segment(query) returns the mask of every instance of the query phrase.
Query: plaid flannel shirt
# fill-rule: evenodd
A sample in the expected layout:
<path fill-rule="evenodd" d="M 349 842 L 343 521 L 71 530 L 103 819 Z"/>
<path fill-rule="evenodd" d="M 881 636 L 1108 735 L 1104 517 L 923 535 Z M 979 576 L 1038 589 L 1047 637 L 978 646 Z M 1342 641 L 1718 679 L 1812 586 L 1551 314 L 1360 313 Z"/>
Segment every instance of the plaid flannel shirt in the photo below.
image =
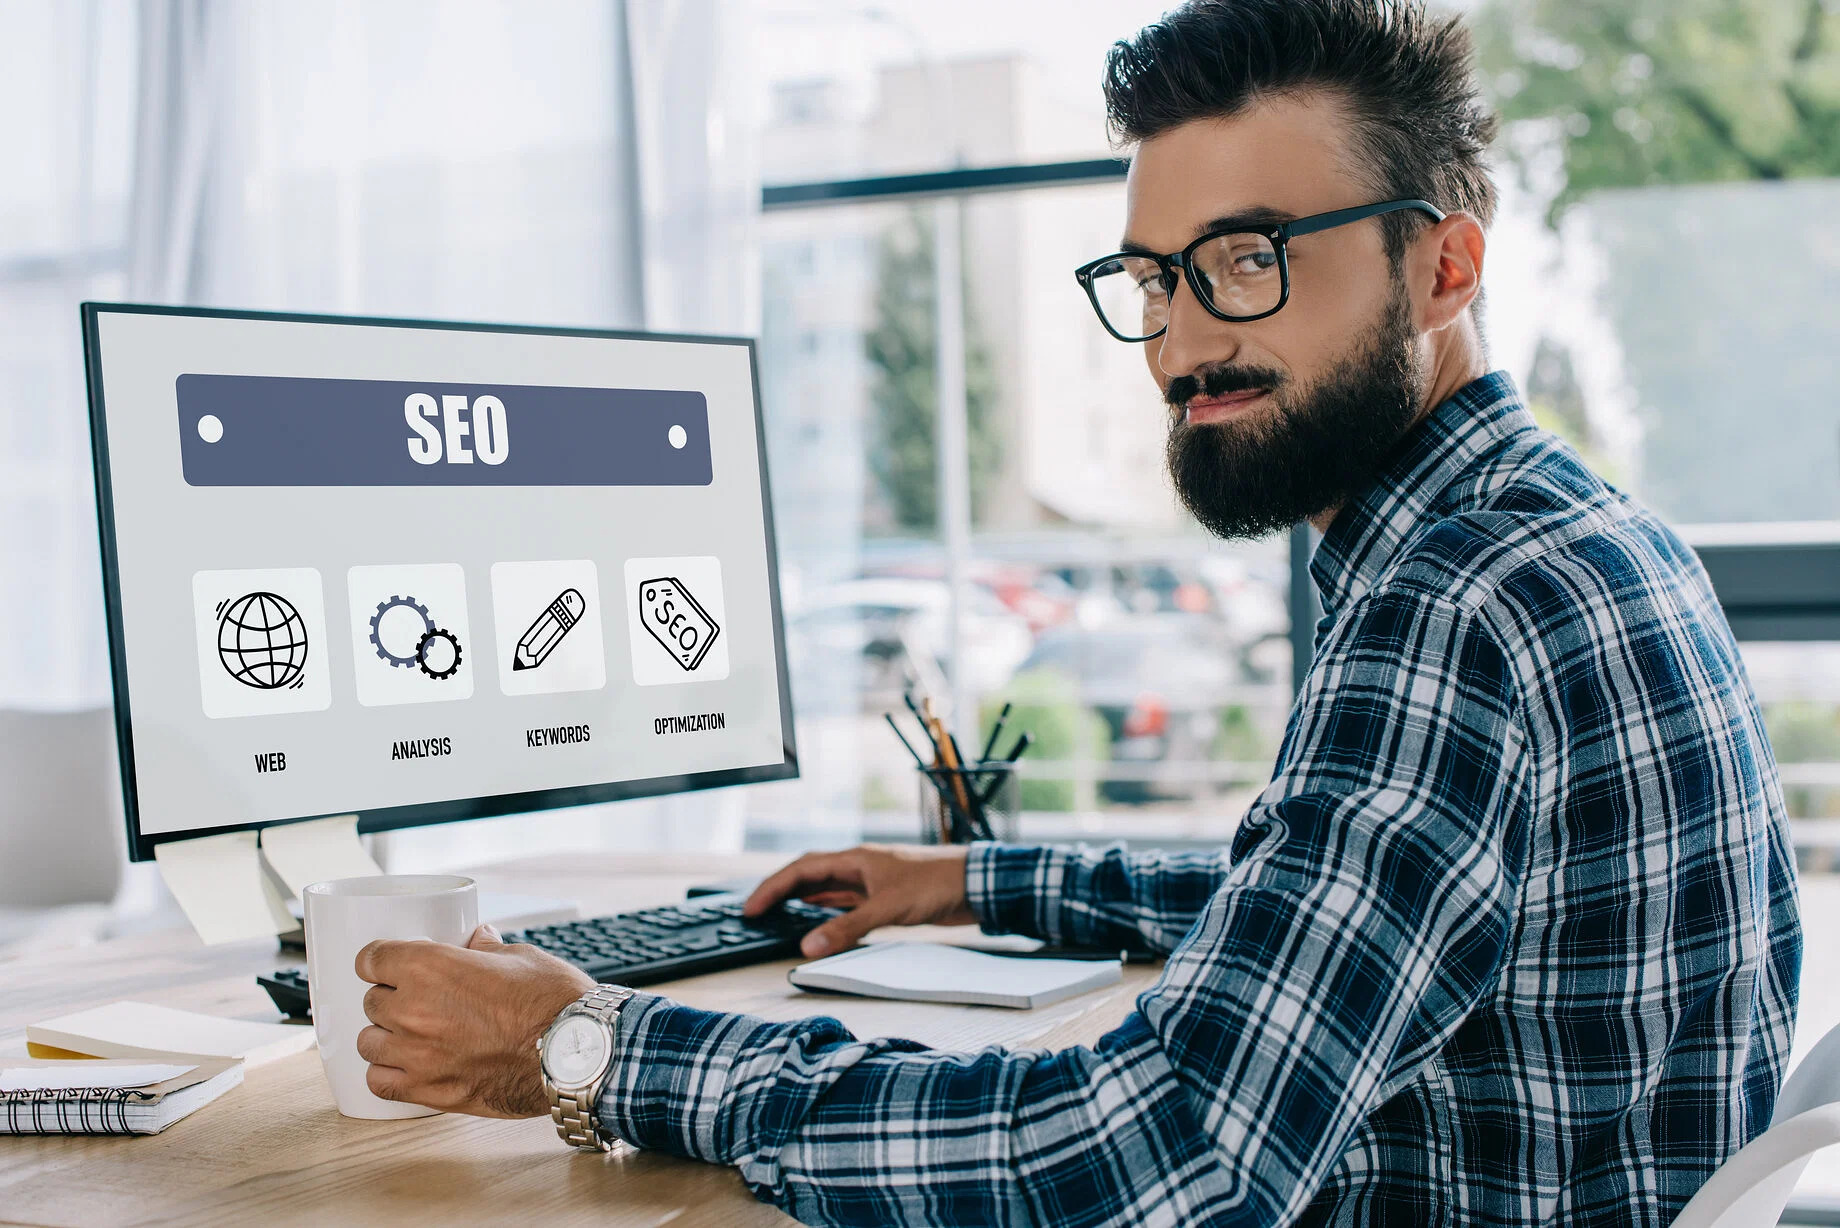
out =
<path fill-rule="evenodd" d="M 1009 1224 L 1663 1225 L 1727 1155 L 1767 1125 L 1789 1047 L 1801 955 L 1793 870 L 1774 764 L 1736 647 L 1696 557 L 1653 516 L 1594 477 L 1564 444 L 1538 428 L 1503 374 L 1474 381 L 1415 427 L 1379 483 L 1337 516 L 1311 567 L 1325 604 L 1315 660 L 1290 719 L 1274 773 L 1227 851 L 1186 855 L 978 844 L 970 851 L 966 890 L 984 929 L 1070 943 L 1142 943 L 1171 955 L 1126 1022 L 1088 1049 L 939 1052 L 899 1039 L 858 1040 L 832 1018 L 785 1023 L 700 1011 L 643 993 L 630 1004 L 601 1119 L 630 1143 L 737 1166 L 753 1192 L 811 1223 Z"/>

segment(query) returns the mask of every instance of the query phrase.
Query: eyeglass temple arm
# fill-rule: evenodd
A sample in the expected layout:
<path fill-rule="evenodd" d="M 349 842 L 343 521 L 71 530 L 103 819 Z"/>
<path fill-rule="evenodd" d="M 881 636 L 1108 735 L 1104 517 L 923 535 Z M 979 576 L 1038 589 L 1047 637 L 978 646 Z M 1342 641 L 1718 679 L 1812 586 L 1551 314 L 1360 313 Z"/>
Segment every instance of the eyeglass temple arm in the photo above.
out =
<path fill-rule="evenodd" d="M 1446 214 L 1428 202 L 1417 198 L 1384 202 L 1334 211 L 1282 224 L 1279 228 L 1287 238 L 1314 233 L 1383 214 L 1407 210 L 1423 211 L 1440 223 Z"/>

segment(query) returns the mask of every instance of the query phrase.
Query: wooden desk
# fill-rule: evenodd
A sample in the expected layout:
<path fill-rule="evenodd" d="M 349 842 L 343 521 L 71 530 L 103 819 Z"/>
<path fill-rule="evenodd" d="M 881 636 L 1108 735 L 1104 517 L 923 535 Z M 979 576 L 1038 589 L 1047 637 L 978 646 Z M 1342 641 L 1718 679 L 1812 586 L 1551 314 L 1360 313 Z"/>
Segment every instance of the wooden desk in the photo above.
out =
<path fill-rule="evenodd" d="M 505 1122 L 452 1115 L 392 1122 L 356 1121 L 337 1114 L 314 1051 L 252 1069 L 243 1085 L 157 1136 L 129 1138 L 0 1136 L 0 1223 L 41 1225 L 156 1224 L 470 1225 L 488 1223 L 630 1225 L 785 1225 L 794 1221 L 750 1196 L 734 1170 L 626 1148 L 601 1156 L 564 1149 L 547 1118 Z M 0 963 L 0 1054 L 22 1054 L 27 1024 L 120 998 L 252 1019 L 278 1018 L 253 976 L 282 964 L 271 941 L 204 948 L 189 931 L 170 931 L 106 943 L 91 949 Z M 1091 1042 L 1120 1021 L 1158 970 L 1127 964 L 1122 984 L 1034 1011 L 938 1006 L 803 994 L 786 983 L 786 960 L 680 981 L 656 988 L 687 1004 L 782 1019 L 829 1013 L 861 1035 L 900 1035 L 948 1049 L 1004 1044 L 1054 1048 Z M 474 872 L 484 888 L 578 899 L 587 916 L 679 900 L 691 882 L 771 870 L 784 859 L 776 855 L 569 855 L 509 863 Z"/>

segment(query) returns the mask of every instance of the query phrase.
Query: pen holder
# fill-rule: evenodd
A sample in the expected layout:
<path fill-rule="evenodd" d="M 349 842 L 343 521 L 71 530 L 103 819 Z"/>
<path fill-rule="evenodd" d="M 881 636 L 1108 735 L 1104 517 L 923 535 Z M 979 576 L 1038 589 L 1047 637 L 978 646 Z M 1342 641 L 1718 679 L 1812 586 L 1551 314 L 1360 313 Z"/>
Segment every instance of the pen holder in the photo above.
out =
<path fill-rule="evenodd" d="M 976 839 L 1017 840 L 1020 790 L 1014 763 L 993 759 L 956 768 L 928 767 L 917 770 L 921 843 L 967 843 Z"/>

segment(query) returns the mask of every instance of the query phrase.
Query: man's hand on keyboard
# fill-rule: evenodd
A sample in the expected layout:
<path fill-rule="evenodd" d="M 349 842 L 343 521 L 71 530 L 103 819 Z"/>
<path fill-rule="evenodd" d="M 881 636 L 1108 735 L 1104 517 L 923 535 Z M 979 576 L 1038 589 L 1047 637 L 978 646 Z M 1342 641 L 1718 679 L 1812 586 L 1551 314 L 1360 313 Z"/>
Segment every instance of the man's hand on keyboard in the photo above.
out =
<path fill-rule="evenodd" d="M 535 1043 L 562 1010 L 596 984 L 585 972 L 528 944 L 505 945 L 493 926 L 476 929 L 466 948 L 428 941 L 375 941 L 358 952 L 355 970 L 371 985 L 363 1002 L 372 1024 L 358 1035 L 357 1050 L 370 1064 L 368 1086 L 379 1097 L 483 1116 L 526 1117 L 547 1114 Z"/>
<path fill-rule="evenodd" d="M 962 846 L 888 846 L 864 845 L 843 852 L 805 854 L 765 879 L 747 900 L 743 915 L 755 918 L 789 898 L 800 898 L 814 904 L 850 910 L 806 934 L 800 947 L 807 958 L 817 958 L 848 948 L 873 929 L 886 925 L 967 924 L 977 921 L 968 906 L 965 885 L 967 849 Z"/>

